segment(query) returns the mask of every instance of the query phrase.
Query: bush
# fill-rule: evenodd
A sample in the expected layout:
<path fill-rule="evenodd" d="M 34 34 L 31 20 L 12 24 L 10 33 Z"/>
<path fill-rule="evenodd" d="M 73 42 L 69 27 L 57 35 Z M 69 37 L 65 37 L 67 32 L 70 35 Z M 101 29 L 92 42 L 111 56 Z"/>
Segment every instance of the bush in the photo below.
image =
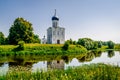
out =
<path fill-rule="evenodd" d="M 114 49 L 114 42 L 110 41 L 107 42 L 108 46 L 108 49 Z"/>
<path fill-rule="evenodd" d="M 24 41 L 19 41 L 18 44 L 20 46 L 17 47 L 19 51 L 20 50 L 24 50 Z"/>
<path fill-rule="evenodd" d="M 68 50 L 69 46 L 69 43 L 67 42 L 66 41 L 62 48 L 64 50 Z"/>

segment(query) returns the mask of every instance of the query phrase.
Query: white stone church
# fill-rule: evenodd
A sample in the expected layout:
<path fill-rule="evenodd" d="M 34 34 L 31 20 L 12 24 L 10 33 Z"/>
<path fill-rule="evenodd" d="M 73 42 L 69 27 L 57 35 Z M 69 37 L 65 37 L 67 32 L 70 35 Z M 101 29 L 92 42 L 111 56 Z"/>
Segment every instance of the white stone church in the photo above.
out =
<path fill-rule="evenodd" d="M 52 18 L 52 27 L 49 27 L 47 30 L 47 41 L 46 39 L 47 43 L 48 44 L 64 44 L 65 40 L 65 28 L 59 26 L 59 19 L 56 15 L 56 9 L 54 15 Z M 45 43 L 44 41 L 43 44 Z M 44 38 L 44 40 L 45 40 L 45 39 Z"/>

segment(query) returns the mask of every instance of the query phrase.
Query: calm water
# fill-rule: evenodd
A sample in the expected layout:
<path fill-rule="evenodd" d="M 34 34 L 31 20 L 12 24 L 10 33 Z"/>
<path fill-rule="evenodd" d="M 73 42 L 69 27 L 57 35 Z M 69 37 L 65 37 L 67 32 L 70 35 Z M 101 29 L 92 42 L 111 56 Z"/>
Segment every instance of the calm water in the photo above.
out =
<path fill-rule="evenodd" d="M 17 71 L 25 71 L 36 72 L 38 70 L 46 71 L 50 69 L 64 69 L 64 70 L 68 68 L 69 67 L 73 67 L 80 66 L 84 64 L 98 63 L 102 63 L 116 65 L 120 66 L 120 52 L 118 51 L 110 51 L 106 52 L 96 52 L 98 53 L 94 52 L 88 53 L 88 55 L 82 56 L 82 57 L 78 55 L 70 56 L 51 56 L 53 55 L 49 56 L 38 56 L 32 55 L 22 57 L 24 56 L 4 56 L 0 57 L 1 58 L 0 61 L 0 77 L 1 75 L 5 75 L 8 73 L 6 72 Z"/>

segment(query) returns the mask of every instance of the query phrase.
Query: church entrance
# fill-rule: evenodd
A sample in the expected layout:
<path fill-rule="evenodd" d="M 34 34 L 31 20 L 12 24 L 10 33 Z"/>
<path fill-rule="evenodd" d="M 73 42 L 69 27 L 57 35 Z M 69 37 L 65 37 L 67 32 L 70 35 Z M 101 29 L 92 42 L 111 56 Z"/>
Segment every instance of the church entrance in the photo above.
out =
<path fill-rule="evenodd" d="M 57 40 L 57 44 L 60 44 L 60 40 Z"/>

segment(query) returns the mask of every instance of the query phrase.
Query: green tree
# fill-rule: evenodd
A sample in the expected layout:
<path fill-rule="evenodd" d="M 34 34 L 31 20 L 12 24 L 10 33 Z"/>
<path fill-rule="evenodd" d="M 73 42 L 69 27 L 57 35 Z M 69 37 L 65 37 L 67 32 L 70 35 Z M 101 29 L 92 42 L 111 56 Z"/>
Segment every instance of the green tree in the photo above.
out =
<path fill-rule="evenodd" d="M 36 41 L 36 38 L 39 38 L 35 36 L 33 32 L 33 28 L 31 23 L 26 20 L 25 20 L 22 18 L 18 18 L 16 19 L 15 20 L 13 24 L 9 30 L 9 37 L 8 35 L 9 43 L 12 44 L 18 44 L 19 41 L 24 41 L 26 43 L 33 43 L 35 39 Z"/>
<path fill-rule="evenodd" d="M 98 47 L 98 42 L 96 41 L 93 42 L 94 46 L 93 49 L 97 49 Z"/>
<path fill-rule="evenodd" d="M 114 49 L 114 44 L 115 46 L 114 42 L 110 41 L 108 41 L 107 44 L 109 49 Z"/>
<path fill-rule="evenodd" d="M 5 38 L 3 33 L 1 31 L 0 33 L 0 44 L 2 44 L 2 46 L 5 42 Z"/>
<path fill-rule="evenodd" d="M 76 45 L 78 43 L 75 41 L 73 41 L 73 45 Z"/>
<path fill-rule="evenodd" d="M 108 57 L 110 57 L 110 58 L 114 56 L 115 54 L 113 50 L 109 50 L 108 53 Z"/>
<path fill-rule="evenodd" d="M 107 46 L 108 44 L 109 43 L 105 41 L 101 43 L 103 44 L 101 45 Z"/>
<path fill-rule="evenodd" d="M 62 48 L 64 50 L 68 50 L 69 47 L 69 43 L 67 42 L 65 42 Z"/>
<path fill-rule="evenodd" d="M 73 40 L 71 38 L 68 40 L 64 42 L 66 42 L 70 44 L 73 44 Z"/>
<path fill-rule="evenodd" d="M 88 38 L 80 38 L 77 43 L 78 44 L 84 46 L 87 50 L 94 49 L 94 43 L 92 39 Z"/>
<path fill-rule="evenodd" d="M 101 48 L 102 46 L 102 41 L 98 41 L 98 48 Z"/>
<path fill-rule="evenodd" d="M 24 50 L 24 41 L 19 41 L 18 43 L 19 47 L 18 45 L 18 50 Z"/>
<path fill-rule="evenodd" d="M 40 40 L 38 35 L 34 35 L 34 41 L 32 42 L 37 43 L 41 43 L 41 40 Z"/>
<path fill-rule="evenodd" d="M 73 40 L 70 38 L 69 42 L 70 40 L 70 44 L 73 44 Z"/>

